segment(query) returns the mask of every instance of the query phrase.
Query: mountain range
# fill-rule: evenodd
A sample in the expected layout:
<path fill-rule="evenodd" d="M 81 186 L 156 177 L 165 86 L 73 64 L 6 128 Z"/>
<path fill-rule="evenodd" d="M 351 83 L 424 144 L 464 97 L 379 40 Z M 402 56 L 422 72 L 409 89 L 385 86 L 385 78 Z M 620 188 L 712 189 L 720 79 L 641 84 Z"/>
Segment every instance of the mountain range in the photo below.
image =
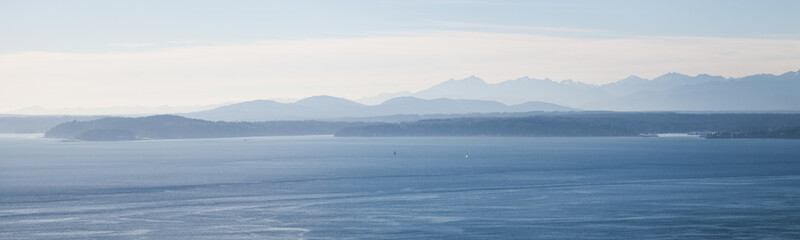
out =
<path fill-rule="evenodd" d="M 561 81 L 524 77 L 497 83 L 488 83 L 475 76 L 458 80 L 452 79 L 417 92 L 384 93 L 377 96 L 354 101 L 328 96 L 316 96 L 289 103 L 277 100 L 257 100 L 232 104 L 220 104 L 216 106 L 203 106 L 190 110 L 185 108 L 181 116 L 216 121 L 260 121 L 283 120 L 354 120 L 373 119 L 377 117 L 405 115 L 397 119 L 420 119 L 426 116 L 440 115 L 436 118 L 451 115 L 497 113 L 513 113 L 537 111 L 689 111 L 712 112 L 796 112 L 800 109 L 800 71 L 792 71 L 780 75 L 760 74 L 739 78 L 728 78 L 703 74 L 692 76 L 676 73 L 670 73 L 651 79 L 632 76 L 616 82 L 599 85 L 588 84 L 569 80 Z M 42 114 L 49 111 L 38 109 L 27 109 L 24 114 Z M 176 113 L 179 108 L 172 108 L 170 113 Z M 170 109 L 157 109 L 164 113 Z"/>
<path fill-rule="evenodd" d="M 506 112 L 600 110 L 621 111 L 647 111 L 772 112 L 800 111 L 800 70 L 779 75 L 761 74 L 738 78 L 728 78 L 703 74 L 692 76 L 676 73 L 669 73 L 650 80 L 634 76 L 615 82 L 601 85 L 587 84 L 568 80 L 559 82 L 548 79 L 537 79 L 526 77 L 490 84 L 475 76 L 459 80 L 452 79 L 415 93 L 408 92 L 386 93 L 373 97 L 361 99 L 357 102 L 329 96 L 317 96 L 290 103 L 281 103 L 269 100 L 258 100 L 223 106 L 210 110 L 181 114 L 187 117 L 218 121 L 251 121 L 321 119 L 337 120 L 408 114 L 458 114 Z"/>
<path fill-rule="evenodd" d="M 546 102 L 586 110 L 642 111 L 800 111 L 800 74 L 800 70 L 779 75 L 761 74 L 738 78 L 727 78 L 705 74 L 690 76 L 677 73 L 669 73 L 650 80 L 634 76 L 616 82 L 600 85 L 587 84 L 568 80 L 559 82 L 548 79 L 536 79 L 525 77 L 493 84 L 489 84 L 474 76 L 459 80 L 450 80 L 410 95 L 424 99 L 442 98 L 487 100 L 510 104 L 534 101 Z"/>
<path fill-rule="evenodd" d="M 265 121 L 288 120 L 336 120 L 365 118 L 381 116 L 412 114 L 418 115 L 435 114 L 459 114 L 482 113 L 509 112 L 554 111 L 575 111 L 576 109 L 548 103 L 532 101 L 514 105 L 507 105 L 494 101 L 438 98 L 429 100 L 413 97 L 401 97 L 393 98 L 377 105 L 371 106 L 345 99 L 328 96 L 315 96 L 292 103 L 281 103 L 269 100 L 258 100 L 229 105 L 210 110 L 190 113 L 179 114 L 186 117 L 216 121 Z"/>

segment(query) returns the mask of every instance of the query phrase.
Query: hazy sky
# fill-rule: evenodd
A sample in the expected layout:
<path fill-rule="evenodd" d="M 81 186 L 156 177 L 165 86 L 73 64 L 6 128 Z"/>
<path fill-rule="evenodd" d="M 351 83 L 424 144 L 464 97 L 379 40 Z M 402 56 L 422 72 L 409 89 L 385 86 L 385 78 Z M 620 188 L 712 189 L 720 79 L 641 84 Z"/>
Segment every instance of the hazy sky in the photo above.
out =
<path fill-rule="evenodd" d="M 382 92 L 417 91 L 449 79 L 476 75 L 491 83 L 526 76 L 600 84 L 622 79 L 630 75 L 652 78 L 668 72 L 678 72 L 693 75 L 704 73 L 729 77 L 738 77 L 760 73 L 778 74 L 800 69 L 800 29 L 797 25 L 800 1 L 512 1 L 464 0 L 326 1 L 21 1 L 0 0 L 0 112 L 32 106 L 51 108 L 127 106 L 197 105 L 268 98 L 299 98 L 324 94 L 354 99 L 376 95 Z"/>

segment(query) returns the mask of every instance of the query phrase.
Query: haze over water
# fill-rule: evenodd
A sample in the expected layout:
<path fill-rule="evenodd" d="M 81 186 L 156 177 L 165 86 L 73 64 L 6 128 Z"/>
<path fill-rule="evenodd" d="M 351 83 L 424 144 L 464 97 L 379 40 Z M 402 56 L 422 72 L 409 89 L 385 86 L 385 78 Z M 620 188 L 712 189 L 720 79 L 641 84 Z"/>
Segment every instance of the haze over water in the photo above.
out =
<path fill-rule="evenodd" d="M 462 239 L 599 238 L 683 238 L 800 238 L 800 148 L 800 140 L 668 138 L 505 138 L 501 137 L 357 138 L 336 138 L 325 136 L 132 141 L 128 142 L 61 142 L 57 140 L 5 135 L 0 138 L 0 239 L 54 239 L 77 238 L 114 239 L 226 239 L 294 238 L 328 239 L 357 238 L 405 239 L 440 238 Z"/>

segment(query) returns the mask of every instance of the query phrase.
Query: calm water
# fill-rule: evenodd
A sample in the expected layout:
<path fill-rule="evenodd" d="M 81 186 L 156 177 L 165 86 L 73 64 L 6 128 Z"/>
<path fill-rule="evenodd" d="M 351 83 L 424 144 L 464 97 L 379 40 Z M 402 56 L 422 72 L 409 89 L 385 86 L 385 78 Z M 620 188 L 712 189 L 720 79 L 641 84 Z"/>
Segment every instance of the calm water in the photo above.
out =
<path fill-rule="evenodd" d="M 67 142 L 24 136 L 0 136 L 0 239 L 254 239 L 273 238 L 346 239 L 351 238 L 424 239 L 637 238 L 800 238 L 800 140 L 709 140 L 697 138 L 336 138 L 326 136 L 137 141 L 133 142 Z"/>

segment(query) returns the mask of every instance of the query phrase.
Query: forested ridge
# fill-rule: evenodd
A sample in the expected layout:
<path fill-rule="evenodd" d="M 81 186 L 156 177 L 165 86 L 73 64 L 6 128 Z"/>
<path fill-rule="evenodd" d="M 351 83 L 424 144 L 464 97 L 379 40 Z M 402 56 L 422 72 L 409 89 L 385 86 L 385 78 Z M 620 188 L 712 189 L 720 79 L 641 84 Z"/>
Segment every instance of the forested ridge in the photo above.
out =
<path fill-rule="evenodd" d="M 701 134 L 714 133 L 720 136 L 740 137 L 744 133 L 752 132 L 751 137 L 767 137 L 796 138 L 800 137 L 797 130 L 800 125 L 800 114 L 739 114 L 735 113 L 715 114 L 659 113 L 583 112 L 507 118 L 465 118 L 424 120 L 413 122 L 376 124 L 365 126 L 348 127 L 337 132 L 336 136 L 635 136 L 651 133 L 683 133 L 700 132 Z M 761 134 L 768 131 L 772 134 Z"/>
<path fill-rule="evenodd" d="M 704 114 L 661 112 L 574 112 L 572 113 L 555 113 L 517 117 L 486 117 L 419 120 L 412 122 L 388 123 L 313 121 L 228 122 L 199 120 L 170 115 L 162 115 L 134 118 L 111 117 L 88 121 L 74 121 L 63 123 L 49 130 L 44 137 L 97 141 L 149 139 L 205 138 L 262 136 L 322 135 L 374 137 L 387 136 L 524 136 L 547 137 L 610 136 L 637 136 L 658 133 L 694 133 L 711 138 L 800 138 L 800 114 L 770 114 L 708 113 Z"/>

